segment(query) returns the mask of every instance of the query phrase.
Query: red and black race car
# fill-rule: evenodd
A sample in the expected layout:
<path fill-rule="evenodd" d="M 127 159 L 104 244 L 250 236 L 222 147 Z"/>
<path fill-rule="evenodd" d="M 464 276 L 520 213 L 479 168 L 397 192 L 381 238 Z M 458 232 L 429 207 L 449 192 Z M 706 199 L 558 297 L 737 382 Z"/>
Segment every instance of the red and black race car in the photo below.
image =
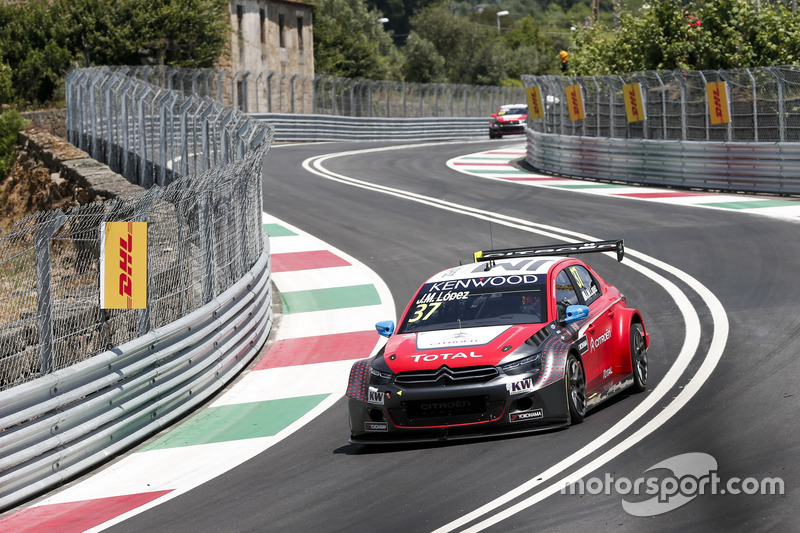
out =
<path fill-rule="evenodd" d="M 520 134 L 525 133 L 526 129 L 528 114 L 528 108 L 526 104 L 501 105 L 496 112 L 491 115 L 489 127 L 489 135 L 490 139 L 499 138 L 506 134 Z"/>
<path fill-rule="evenodd" d="M 614 252 L 620 262 L 624 254 L 623 240 L 616 240 L 476 252 L 474 263 L 446 269 L 427 280 L 408 304 L 396 332 L 392 321 L 377 323 L 377 330 L 389 340 L 374 357 L 356 362 L 351 370 L 348 388 L 351 442 L 360 444 L 442 440 L 537 431 L 580 423 L 589 409 L 623 390 L 644 391 L 647 383 L 647 349 L 650 341 L 640 312 L 627 306 L 625 297 L 584 262 L 571 256 L 591 252 Z"/>

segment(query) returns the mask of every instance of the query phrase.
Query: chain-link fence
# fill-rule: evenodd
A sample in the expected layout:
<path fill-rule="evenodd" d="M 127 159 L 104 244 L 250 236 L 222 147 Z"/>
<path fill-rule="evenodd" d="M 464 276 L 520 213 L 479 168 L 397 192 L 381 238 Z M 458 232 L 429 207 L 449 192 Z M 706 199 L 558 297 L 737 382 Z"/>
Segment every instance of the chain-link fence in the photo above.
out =
<path fill-rule="evenodd" d="M 261 176 L 263 160 L 272 142 L 272 128 L 215 102 L 156 87 L 126 75 L 123 69 L 85 69 L 71 72 L 67 78 L 68 132 L 72 141 L 134 182 L 150 188 L 132 196 L 84 205 L 67 211 L 40 212 L 22 219 L 0 237 L 0 391 L 86 359 L 171 322 L 208 303 L 242 277 L 263 253 Z M 100 230 L 109 221 L 148 221 L 148 307 L 140 310 L 108 310 L 100 308 Z"/>
<path fill-rule="evenodd" d="M 530 121 L 530 127 L 536 132 L 597 137 L 668 140 L 748 142 L 797 142 L 800 138 L 800 66 L 777 67 L 714 71 L 653 71 L 611 76 L 581 77 L 547 76 L 522 76 L 525 88 L 539 86 L 544 104 L 544 118 Z M 731 121 L 712 125 L 707 94 L 707 83 L 726 82 Z M 645 119 L 628 123 L 622 86 L 639 82 L 645 114 Z M 571 121 L 566 89 L 576 85 L 580 86 L 585 118 Z"/>
<path fill-rule="evenodd" d="M 211 98 L 226 105 L 232 105 L 247 113 L 287 113 L 332 115 L 358 117 L 409 118 L 419 117 L 486 117 L 503 104 L 523 103 L 525 99 L 524 89 L 517 87 L 410 83 L 343 78 L 321 75 L 309 78 L 270 71 L 264 72 L 197 70 L 156 67 L 138 67 L 126 69 L 127 73 L 154 85 L 181 91 L 185 94 Z"/>

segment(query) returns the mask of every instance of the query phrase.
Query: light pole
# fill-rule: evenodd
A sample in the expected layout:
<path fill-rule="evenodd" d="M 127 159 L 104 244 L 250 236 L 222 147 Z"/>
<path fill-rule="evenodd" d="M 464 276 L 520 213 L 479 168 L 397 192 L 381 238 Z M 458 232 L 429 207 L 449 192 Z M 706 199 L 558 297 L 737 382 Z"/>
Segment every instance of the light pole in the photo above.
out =
<path fill-rule="evenodd" d="M 509 15 L 509 13 L 507 10 L 503 10 L 496 13 L 497 19 L 497 31 L 500 32 L 500 17 Z"/>

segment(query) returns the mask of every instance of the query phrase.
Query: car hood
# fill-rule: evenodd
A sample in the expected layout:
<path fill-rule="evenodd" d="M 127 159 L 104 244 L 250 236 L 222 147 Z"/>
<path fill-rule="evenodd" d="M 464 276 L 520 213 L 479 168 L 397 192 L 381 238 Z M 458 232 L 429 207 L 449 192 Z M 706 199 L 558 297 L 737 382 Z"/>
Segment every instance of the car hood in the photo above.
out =
<path fill-rule="evenodd" d="M 437 369 L 444 365 L 454 368 L 491 365 L 496 366 L 519 346 L 542 328 L 544 324 L 506 325 L 433 331 L 393 335 L 387 342 L 384 352 L 384 361 L 395 374 L 401 372 Z"/>

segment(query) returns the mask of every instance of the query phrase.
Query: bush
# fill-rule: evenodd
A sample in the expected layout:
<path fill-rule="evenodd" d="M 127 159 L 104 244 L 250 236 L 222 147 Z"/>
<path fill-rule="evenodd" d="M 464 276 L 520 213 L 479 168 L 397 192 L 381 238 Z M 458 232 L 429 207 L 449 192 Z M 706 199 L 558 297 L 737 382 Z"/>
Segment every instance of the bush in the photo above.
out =
<path fill-rule="evenodd" d="M 19 132 L 27 127 L 27 122 L 16 109 L 0 114 L 0 182 L 2 182 L 8 175 L 14 163 L 15 154 L 14 147 L 17 141 Z"/>

